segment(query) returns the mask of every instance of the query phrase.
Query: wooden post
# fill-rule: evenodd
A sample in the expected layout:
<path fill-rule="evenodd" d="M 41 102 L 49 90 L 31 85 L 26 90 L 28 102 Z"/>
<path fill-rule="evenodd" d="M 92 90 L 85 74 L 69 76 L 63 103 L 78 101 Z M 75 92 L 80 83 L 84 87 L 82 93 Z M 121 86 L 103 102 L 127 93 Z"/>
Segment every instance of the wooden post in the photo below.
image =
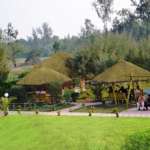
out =
<path fill-rule="evenodd" d="M 117 100 L 115 90 L 115 83 L 112 84 L 113 91 L 113 95 L 116 106 L 117 104 Z"/>
<path fill-rule="evenodd" d="M 128 95 L 126 101 L 126 106 L 128 110 L 129 101 L 131 92 L 131 87 L 133 82 L 132 78 L 132 74 L 130 77 L 130 82 L 129 86 Z"/>
<path fill-rule="evenodd" d="M 135 91 L 135 84 L 132 80 L 132 83 L 133 91 Z M 133 99 L 134 97 L 133 101 L 135 101 L 135 93 L 133 93 Z"/>

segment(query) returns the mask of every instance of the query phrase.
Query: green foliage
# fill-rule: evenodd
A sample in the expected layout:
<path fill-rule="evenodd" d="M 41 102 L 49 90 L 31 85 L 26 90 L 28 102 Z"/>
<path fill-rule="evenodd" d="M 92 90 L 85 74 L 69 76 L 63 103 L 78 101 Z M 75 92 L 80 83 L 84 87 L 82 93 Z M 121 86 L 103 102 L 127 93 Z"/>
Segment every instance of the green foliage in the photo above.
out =
<path fill-rule="evenodd" d="M 56 99 L 60 100 L 62 96 L 62 83 L 57 81 L 53 81 L 55 82 L 51 82 L 48 87 L 48 90 L 51 96 Z"/>
<path fill-rule="evenodd" d="M 114 20 L 112 31 L 121 33 L 125 32 L 131 35 L 136 39 L 138 40 L 144 38 L 148 38 L 150 34 L 150 12 L 150 1 L 148 0 L 131 0 L 132 6 L 134 6 L 134 12 L 129 11 L 131 10 L 125 9 L 123 8 L 122 10 L 118 12 L 119 17 L 116 17 Z"/>
<path fill-rule="evenodd" d="M 95 35 L 99 32 L 95 27 L 91 20 L 89 19 L 85 19 L 84 25 L 85 26 L 81 28 L 80 39 L 81 37 L 82 42 L 88 42 L 93 43 L 95 38 Z"/>
<path fill-rule="evenodd" d="M 6 51 L 6 47 L 4 47 L 4 46 L 0 44 L 0 82 L 1 82 L 7 79 L 7 76 L 9 72 L 8 64 L 8 60 L 6 56 L 6 52 L 4 51 Z"/>
<path fill-rule="evenodd" d="M 118 113 L 119 111 L 119 109 L 117 107 L 113 109 L 112 112 L 113 113 Z"/>
<path fill-rule="evenodd" d="M 74 91 L 70 89 L 66 89 L 64 90 L 63 99 L 67 101 L 72 101 L 72 95 L 74 92 Z"/>
<path fill-rule="evenodd" d="M 17 112 L 20 116 L 21 112 L 21 108 L 20 104 L 17 108 Z"/>
<path fill-rule="evenodd" d="M 150 141 L 149 143 L 150 139 L 150 132 L 149 130 L 147 131 L 141 132 L 137 132 L 127 138 L 125 143 L 122 149 L 125 150 L 150 150 Z"/>
<path fill-rule="evenodd" d="M 107 23 L 111 20 L 111 16 L 110 16 L 113 11 L 112 12 L 112 8 L 113 0 L 95 0 L 95 3 L 94 1 L 93 5 L 96 11 L 98 16 L 102 21 L 104 24 L 104 31 L 107 32 Z"/>
<path fill-rule="evenodd" d="M 86 91 L 83 91 L 80 93 L 79 100 L 95 100 L 95 96 L 93 92 L 89 87 Z"/>
<path fill-rule="evenodd" d="M 8 115 L 8 109 L 10 104 L 10 100 L 6 97 L 2 97 L 1 100 L 1 104 L 2 110 L 5 116 Z"/>
<path fill-rule="evenodd" d="M 14 41 L 16 42 L 9 43 L 8 46 L 8 51 L 9 57 L 12 62 L 15 68 L 16 66 L 17 68 L 17 63 L 16 59 L 19 54 L 24 50 L 24 48 L 19 41 Z"/>
<path fill-rule="evenodd" d="M 6 47 L 2 45 L 1 44 L 0 42 L 0 95 L 2 95 L 4 93 L 5 89 L 5 83 L 7 79 L 9 73 L 8 60 L 6 56 L 5 50 L 6 52 Z"/>
<path fill-rule="evenodd" d="M 93 49 L 87 48 L 77 51 L 74 55 L 72 59 L 71 57 L 69 61 L 68 62 L 68 66 L 71 70 L 73 76 L 76 77 L 82 77 L 87 79 L 91 79 L 96 75 L 104 70 L 109 63 L 112 64 L 115 62 L 110 58 L 108 61 L 108 54 L 102 52 L 97 49 L 93 46 L 94 47 Z"/>
<path fill-rule="evenodd" d="M 16 97 L 16 98 L 15 102 L 18 103 L 16 102 L 21 103 L 26 102 L 28 99 L 27 91 L 26 91 L 25 87 L 17 85 L 13 85 L 10 89 L 9 92 L 11 96 Z"/>
<path fill-rule="evenodd" d="M 57 41 L 55 41 L 53 45 L 53 50 L 55 53 L 60 50 L 60 43 Z"/>

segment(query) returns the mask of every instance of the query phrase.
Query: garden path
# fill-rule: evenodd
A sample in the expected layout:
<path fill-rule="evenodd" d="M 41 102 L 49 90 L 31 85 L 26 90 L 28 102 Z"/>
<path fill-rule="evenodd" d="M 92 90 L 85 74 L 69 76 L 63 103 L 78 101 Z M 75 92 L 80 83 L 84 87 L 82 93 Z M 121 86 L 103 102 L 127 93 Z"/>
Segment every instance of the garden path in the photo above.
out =
<path fill-rule="evenodd" d="M 148 111 L 138 111 L 137 108 L 133 108 L 129 109 L 120 113 L 119 114 L 120 117 L 150 117 L 150 110 Z M 81 103 L 74 103 L 74 106 L 60 110 L 61 115 L 64 116 L 88 116 L 89 114 L 90 113 L 78 112 L 70 112 L 75 109 L 78 109 L 83 106 L 82 105 Z M 115 117 L 116 115 L 112 113 L 92 113 L 92 116 L 107 117 Z M 40 115 L 43 115 L 56 116 L 58 111 L 55 111 L 51 112 L 39 112 Z M 33 111 L 21 111 L 21 114 L 26 115 L 32 115 L 36 113 Z M 99 105 L 101 103 L 86 103 L 85 106 L 95 105 Z M 9 112 L 9 114 L 14 115 L 18 113 L 15 111 L 11 111 L 13 112 Z M 1 115 L 2 115 L 2 111 L 0 114 Z"/>

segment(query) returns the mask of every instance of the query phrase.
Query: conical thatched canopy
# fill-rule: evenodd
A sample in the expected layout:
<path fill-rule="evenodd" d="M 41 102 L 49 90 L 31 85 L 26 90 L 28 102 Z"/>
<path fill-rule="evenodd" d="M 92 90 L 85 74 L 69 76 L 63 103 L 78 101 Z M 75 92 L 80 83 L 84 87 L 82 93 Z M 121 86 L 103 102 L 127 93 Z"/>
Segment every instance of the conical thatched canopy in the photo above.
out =
<path fill-rule="evenodd" d="M 70 70 L 66 65 L 68 59 L 72 57 L 71 56 L 69 53 L 63 52 L 58 52 L 55 54 L 51 55 L 48 59 L 44 60 L 41 64 L 36 65 L 35 68 L 42 67 L 49 68 L 54 70 L 67 76 L 70 76 Z"/>
<path fill-rule="evenodd" d="M 25 85 L 41 85 L 48 84 L 53 81 L 60 81 L 64 82 L 72 80 L 70 78 L 54 70 L 42 67 L 40 68 L 35 69 L 25 76 L 25 78 L 24 78 L 18 82 L 18 84 Z"/>
<path fill-rule="evenodd" d="M 127 82 L 131 80 L 131 77 L 133 81 L 145 81 L 150 79 L 150 72 L 138 66 L 128 62 L 124 60 L 120 60 L 117 64 L 113 65 L 113 66 L 102 73 L 100 75 L 96 76 L 94 80 L 99 82 L 108 83 L 123 82 Z"/>

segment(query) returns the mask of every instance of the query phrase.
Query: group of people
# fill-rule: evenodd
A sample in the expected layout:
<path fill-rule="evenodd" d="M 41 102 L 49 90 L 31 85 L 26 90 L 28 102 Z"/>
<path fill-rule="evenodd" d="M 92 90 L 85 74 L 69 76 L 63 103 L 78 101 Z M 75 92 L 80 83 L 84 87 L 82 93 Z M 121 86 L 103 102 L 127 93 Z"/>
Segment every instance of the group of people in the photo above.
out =
<path fill-rule="evenodd" d="M 135 98 L 137 102 L 137 108 L 139 111 L 142 110 L 148 110 L 148 108 L 150 105 L 150 95 L 146 94 L 148 95 L 144 95 L 144 94 L 143 90 L 138 87 L 140 86 L 137 86 L 137 89 L 135 91 Z"/>
<path fill-rule="evenodd" d="M 137 105 L 137 109 L 140 111 L 141 110 L 148 110 L 148 107 L 150 107 L 150 94 L 148 94 L 144 95 L 144 93 L 143 89 L 140 88 L 138 84 L 137 87 L 134 89 L 135 88 L 131 89 L 130 88 L 130 94 L 129 92 L 129 86 L 125 88 L 124 86 L 117 85 L 114 90 L 114 91 L 116 95 L 116 96 L 120 94 L 121 95 L 123 96 L 118 98 L 124 99 L 124 100 L 128 98 L 128 96 L 129 96 L 129 101 L 133 101 L 133 100 L 135 101 Z M 103 89 L 101 92 L 102 99 L 107 99 L 108 96 L 109 98 L 110 93 L 113 93 L 113 89 L 111 85 L 110 87 L 104 88 Z M 127 95 L 129 94 L 131 95 Z"/>

